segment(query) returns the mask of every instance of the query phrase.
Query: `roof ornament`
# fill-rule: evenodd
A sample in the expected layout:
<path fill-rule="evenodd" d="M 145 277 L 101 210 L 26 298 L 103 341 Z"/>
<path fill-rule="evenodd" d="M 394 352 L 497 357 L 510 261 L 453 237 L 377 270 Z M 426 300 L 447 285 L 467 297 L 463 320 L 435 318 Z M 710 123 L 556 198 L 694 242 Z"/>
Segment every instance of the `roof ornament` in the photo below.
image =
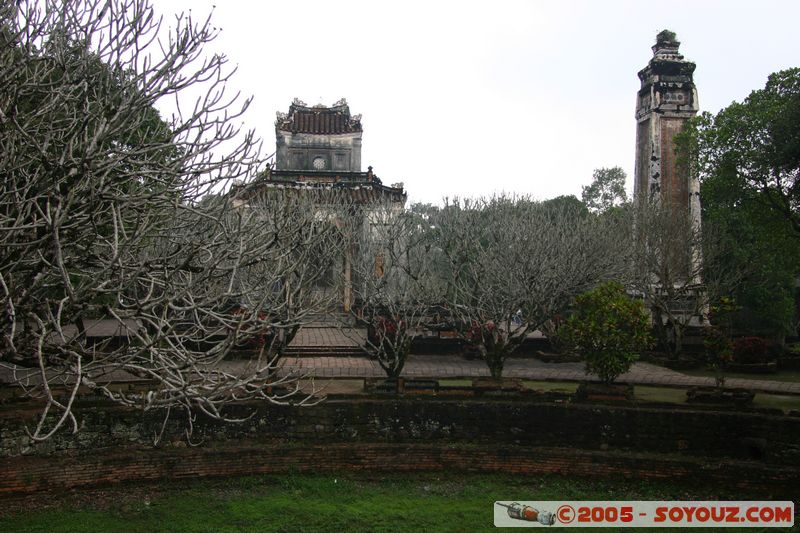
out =
<path fill-rule="evenodd" d="M 335 102 L 332 107 L 341 107 L 346 106 L 348 105 L 346 99 L 347 98 L 341 98 L 341 99 Z"/>
<path fill-rule="evenodd" d="M 651 48 L 654 54 L 654 57 L 658 59 L 678 61 L 683 60 L 683 55 L 679 53 L 680 41 L 678 41 L 675 32 L 666 29 L 657 34 L 656 40 L 656 44 Z"/>
<path fill-rule="evenodd" d="M 296 97 L 293 100 L 293 105 L 305 107 L 307 107 L 307 104 L 303 101 Z"/>

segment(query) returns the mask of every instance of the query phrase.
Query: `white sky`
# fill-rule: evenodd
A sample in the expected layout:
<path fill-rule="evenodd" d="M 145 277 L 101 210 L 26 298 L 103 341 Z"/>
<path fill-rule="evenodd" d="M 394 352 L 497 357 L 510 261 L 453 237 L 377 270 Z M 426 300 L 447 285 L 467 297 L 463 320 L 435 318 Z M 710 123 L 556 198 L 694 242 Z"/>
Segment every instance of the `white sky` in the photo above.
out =
<path fill-rule="evenodd" d="M 403 181 L 411 202 L 440 202 L 443 196 L 470 196 L 501 191 L 527 193 L 542 199 L 579 193 L 597 167 L 621 166 L 628 175 L 628 189 L 632 190 L 635 132 L 634 108 L 639 82 L 636 73 L 648 63 L 656 34 L 664 28 L 676 31 L 684 56 L 697 64 L 695 76 L 702 111 L 714 112 L 764 86 L 768 73 L 800 65 L 800 2 L 793 0 L 648 1 L 590 0 L 371 2 L 317 1 L 153 0 L 157 11 L 167 16 L 191 9 L 194 16 L 206 15 L 216 5 L 211 21 L 223 31 L 208 51 L 223 53 L 240 68 L 230 88 L 255 97 L 245 122 L 264 139 L 266 154 L 273 153 L 275 111 L 286 112 L 295 96 L 310 105 L 331 104 L 345 96 L 353 114 L 363 114 L 362 171 L 370 164 L 385 184 Z"/>

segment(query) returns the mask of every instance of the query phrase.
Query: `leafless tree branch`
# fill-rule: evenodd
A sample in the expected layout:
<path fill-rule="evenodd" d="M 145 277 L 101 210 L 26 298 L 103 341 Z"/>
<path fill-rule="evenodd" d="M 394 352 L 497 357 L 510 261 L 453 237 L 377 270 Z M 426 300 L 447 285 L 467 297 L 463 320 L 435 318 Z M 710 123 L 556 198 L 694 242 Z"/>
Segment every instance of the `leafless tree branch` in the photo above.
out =
<path fill-rule="evenodd" d="M 255 179 L 266 168 L 255 133 L 242 130 L 241 119 L 251 100 L 226 93 L 233 72 L 224 56 L 206 54 L 206 47 L 217 35 L 210 21 L 179 14 L 169 30 L 145 0 L 33 0 L 4 4 L 0 30 L 0 262 L 0 374 L 7 385 L 20 386 L 43 402 L 42 415 L 30 436 L 42 441 L 67 424 L 79 428 L 72 408 L 81 389 L 90 389 L 122 405 L 148 410 L 181 408 L 190 422 L 196 411 L 226 421 L 225 406 L 234 401 L 259 399 L 273 402 L 308 401 L 294 384 L 300 376 L 282 370 L 280 356 L 300 326 L 327 302 L 313 290 L 321 265 L 331 260 L 336 249 L 331 224 L 319 217 L 312 198 L 264 190 Z M 117 380 L 139 380 L 141 387 L 125 392 L 112 385 Z M 174 99 L 176 112 L 164 120 L 157 110 Z M 246 361 L 229 361 L 237 353 L 247 353 Z"/>

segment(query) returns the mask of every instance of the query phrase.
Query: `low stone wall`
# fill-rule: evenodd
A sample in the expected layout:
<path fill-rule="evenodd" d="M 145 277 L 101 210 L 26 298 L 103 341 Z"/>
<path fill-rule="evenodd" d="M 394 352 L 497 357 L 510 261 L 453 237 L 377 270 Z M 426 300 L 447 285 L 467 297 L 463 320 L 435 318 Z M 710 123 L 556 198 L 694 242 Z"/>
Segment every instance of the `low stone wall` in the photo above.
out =
<path fill-rule="evenodd" d="M 800 417 L 758 413 L 549 403 L 517 400 L 468 401 L 431 398 L 330 401 L 308 408 L 266 405 L 237 406 L 227 413 L 231 416 L 254 416 L 241 424 L 228 424 L 197 416 L 190 446 L 184 437 L 185 419 L 176 415 L 169 418 L 159 444 L 154 447 L 154 436 L 159 434 L 165 419 L 156 413 L 142 413 L 104 406 L 84 407 L 77 412 L 82 428 L 76 436 L 63 431 L 47 442 L 32 444 L 23 426 L 33 422 L 17 416 L 0 420 L 0 494 L 111 483 L 129 480 L 148 480 L 310 470 L 456 470 L 517 472 L 527 474 L 558 472 L 573 475 L 619 474 L 629 476 L 683 479 L 694 478 L 702 481 L 780 493 L 800 487 Z"/>
<path fill-rule="evenodd" d="M 220 447 L 144 450 L 125 449 L 77 456 L 46 457 L 25 457 L 0 465 L 0 495 L 113 484 L 129 481 L 150 481 L 275 473 L 344 471 L 407 472 L 417 471 L 470 472 L 501 472 L 534 477 L 551 473 L 585 477 L 622 476 L 632 479 L 668 479 L 672 481 L 741 489 L 744 500 L 761 495 L 774 499 L 789 500 L 796 499 L 800 476 L 797 469 L 788 469 L 749 462 L 722 460 L 706 460 L 681 456 L 576 450 L 571 448 L 543 448 L 501 445 L 491 446 L 434 444 L 362 443 L 357 445 L 343 443 L 294 445 L 246 446 L 233 444 Z"/>

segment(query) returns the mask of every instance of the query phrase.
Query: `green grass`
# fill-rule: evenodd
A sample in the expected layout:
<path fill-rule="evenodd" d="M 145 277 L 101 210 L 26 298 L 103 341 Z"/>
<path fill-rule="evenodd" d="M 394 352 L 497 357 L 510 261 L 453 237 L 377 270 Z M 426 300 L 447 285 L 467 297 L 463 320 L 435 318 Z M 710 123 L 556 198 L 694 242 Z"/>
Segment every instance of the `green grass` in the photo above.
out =
<path fill-rule="evenodd" d="M 726 379 L 731 378 L 737 378 L 755 380 L 762 380 L 786 382 L 800 383 L 800 371 L 794 370 L 782 370 L 775 373 L 756 374 L 752 373 L 728 372 L 722 373 Z M 697 368 L 699 369 L 682 370 L 681 373 L 692 376 L 707 377 L 715 377 L 715 371 L 704 368 Z"/>
<path fill-rule="evenodd" d="M 781 409 L 785 411 L 794 410 L 800 410 L 800 396 L 768 394 L 757 393 L 754 399 L 753 404 L 754 407 L 774 408 Z"/>
<path fill-rule="evenodd" d="M 204 481 L 154 485 L 136 485 L 83 496 L 83 501 L 76 503 L 74 494 L 52 504 L 52 496 L 39 497 L 52 506 L 43 508 L 28 500 L 28 509 L 0 519 L 0 531 L 19 532 L 150 531 L 203 532 L 245 531 L 272 532 L 408 532 L 425 531 L 438 532 L 493 531 L 493 501 L 498 500 L 701 500 L 748 499 L 742 493 L 623 480 L 577 480 L 554 476 L 532 476 L 449 474 L 348 474 L 263 476 L 219 481 Z M 760 529 L 737 529 L 737 531 L 756 531 Z"/>
<path fill-rule="evenodd" d="M 576 382 L 543 381 L 525 380 L 521 382 L 525 388 L 532 390 L 557 392 L 574 393 L 579 384 Z M 440 379 L 438 384 L 442 387 L 468 387 L 472 386 L 472 379 Z"/>
<path fill-rule="evenodd" d="M 532 390 L 552 392 L 560 392 L 573 393 L 577 390 L 579 383 L 575 382 L 540 381 L 523 381 L 523 385 L 527 388 Z"/>
<path fill-rule="evenodd" d="M 634 389 L 634 395 L 636 399 L 641 401 L 682 404 L 686 402 L 686 388 L 653 387 L 636 385 Z M 753 403 L 753 407 L 762 408 L 771 408 L 780 409 L 784 411 L 795 410 L 800 410 L 800 396 L 759 393 L 755 396 Z"/>
<path fill-rule="evenodd" d="M 470 387 L 472 384 L 472 379 L 440 379 L 438 381 L 440 386 L 445 387 Z"/>
<path fill-rule="evenodd" d="M 644 402 L 650 402 L 680 404 L 686 404 L 686 388 L 664 387 L 638 385 L 634 386 L 634 399 Z M 764 393 L 757 393 L 752 406 L 763 408 L 776 408 L 784 411 L 795 410 L 800 410 L 800 396 L 770 394 Z M 527 388 L 533 390 L 570 393 L 574 393 L 579 385 L 577 382 L 533 381 L 525 380 L 522 384 Z M 439 380 L 440 386 L 463 387 L 471 386 L 472 380 L 464 379 Z"/>
<path fill-rule="evenodd" d="M 521 382 L 525 388 L 532 390 L 574 393 L 578 386 L 577 382 L 541 381 L 525 380 Z M 473 379 L 440 379 L 438 384 L 442 387 L 468 387 L 472 386 Z"/>
<path fill-rule="evenodd" d="M 637 385 L 634 388 L 634 395 L 635 399 L 649 402 L 672 403 L 685 403 L 686 399 L 686 389 L 665 387 L 656 387 Z"/>

